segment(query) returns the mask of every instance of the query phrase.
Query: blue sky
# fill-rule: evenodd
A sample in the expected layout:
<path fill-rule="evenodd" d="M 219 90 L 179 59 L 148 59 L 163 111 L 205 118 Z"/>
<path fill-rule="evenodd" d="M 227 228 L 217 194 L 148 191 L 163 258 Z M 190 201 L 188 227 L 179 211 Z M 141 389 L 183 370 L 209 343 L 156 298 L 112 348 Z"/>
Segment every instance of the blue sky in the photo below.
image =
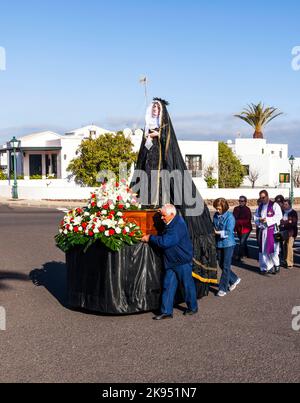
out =
<path fill-rule="evenodd" d="M 213 0 L 209 1 L 193 0 L 154 0 L 150 2 L 142 0 L 67 0 L 63 1 L 53 0 L 2 0 L 0 7 L 0 46 L 6 49 L 7 69 L 0 72 L 0 139 L 37 130 L 48 129 L 63 131 L 94 123 L 113 130 L 135 124 L 142 125 L 144 112 L 143 89 L 139 83 L 139 77 L 145 73 L 149 78 L 149 95 L 167 98 L 170 103 L 170 111 L 179 138 L 211 140 L 234 138 L 239 131 L 244 136 L 252 136 L 252 129 L 232 116 L 250 102 L 263 102 L 280 108 L 285 115 L 272 123 L 265 133 L 267 138 L 276 142 L 288 142 L 300 156 L 300 72 L 291 70 L 292 48 L 300 44 L 300 4 L 299 0 L 273 1 L 259 1 Z"/>

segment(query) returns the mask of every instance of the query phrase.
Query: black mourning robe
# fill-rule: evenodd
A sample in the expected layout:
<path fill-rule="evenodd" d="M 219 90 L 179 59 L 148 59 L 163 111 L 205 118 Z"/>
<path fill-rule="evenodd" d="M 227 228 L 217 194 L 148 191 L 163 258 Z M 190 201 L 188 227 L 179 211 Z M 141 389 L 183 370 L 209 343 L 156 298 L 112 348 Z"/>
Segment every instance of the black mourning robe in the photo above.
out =
<path fill-rule="evenodd" d="M 208 295 L 210 284 L 217 284 L 217 265 L 216 248 L 214 228 L 208 207 L 204 202 L 192 179 L 181 153 L 174 129 L 167 108 L 168 104 L 164 101 L 157 98 L 153 100 L 161 105 L 161 126 L 159 130 L 159 137 L 153 139 L 153 147 L 149 150 L 145 147 L 146 141 L 145 135 L 142 142 L 139 154 L 135 172 L 131 186 L 140 185 L 141 179 L 137 171 L 144 171 L 148 177 L 148 180 L 146 193 L 148 193 L 148 203 L 143 203 L 143 208 L 158 208 L 163 206 L 167 202 L 175 205 L 179 213 L 186 221 L 192 241 L 194 249 L 194 277 L 200 282 L 202 290 L 202 296 Z M 176 186 L 182 188 L 183 197 L 184 195 L 184 189 L 196 199 L 198 205 L 202 206 L 200 213 L 195 216 L 190 216 L 187 211 L 194 206 L 184 199 L 178 204 L 175 199 Z M 160 172 L 165 171 L 170 173 L 174 171 L 180 171 L 185 181 L 185 187 L 182 180 L 177 186 L 171 179 L 171 186 L 165 187 L 165 183 L 158 174 L 151 183 L 151 171 L 155 170 Z M 151 189 L 154 195 L 151 200 Z"/>

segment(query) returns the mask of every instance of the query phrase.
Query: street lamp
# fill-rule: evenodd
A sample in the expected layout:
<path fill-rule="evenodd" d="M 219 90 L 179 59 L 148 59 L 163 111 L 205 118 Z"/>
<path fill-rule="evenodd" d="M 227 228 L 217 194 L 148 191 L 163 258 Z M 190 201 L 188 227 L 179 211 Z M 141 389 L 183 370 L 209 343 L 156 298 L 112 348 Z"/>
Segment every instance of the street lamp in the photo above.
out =
<path fill-rule="evenodd" d="M 16 151 L 20 146 L 20 141 L 18 141 L 14 136 L 13 139 L 9 142 L 11 150 L 12 149 L 13 149 L 14 159 L 14 183 L 12 189 L 12 195 L 13 199 L 18 199 L 18 194 L 17 175 L 17 164 Z"/>
<path fill-rule="evenodd" d="M 289 158 L 289 162 L 291 166 L 291 183 L 290 196 L 292 207 L 294 203 L 294 166 L 295 158 L 293 155 Z"/>

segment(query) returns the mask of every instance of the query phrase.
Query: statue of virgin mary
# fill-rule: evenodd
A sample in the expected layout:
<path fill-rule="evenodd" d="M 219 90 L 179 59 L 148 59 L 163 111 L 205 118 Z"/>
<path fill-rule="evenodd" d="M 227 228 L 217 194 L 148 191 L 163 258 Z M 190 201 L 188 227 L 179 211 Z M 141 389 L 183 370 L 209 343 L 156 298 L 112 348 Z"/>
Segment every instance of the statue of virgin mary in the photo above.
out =
<path fill-rule="evenodd" d="M 200 281 L 202 297 L 208 294 L 210 284 L 217 284 L 217 262 L 214 229 L 209 210 L 196 187 L 184 161 L 167 108 L 168 103 L 162 99 L 154 98 L 146 113 L 146 121 L 145 130 L 132 183 L 132 187 L 138 186 L 140 190 L 140 198 L 142 202 L 143 208 L 159 208 L 168 203 L 175 205 L 179 213 L 187 223 L 194 248 L 194 277 Z"/>

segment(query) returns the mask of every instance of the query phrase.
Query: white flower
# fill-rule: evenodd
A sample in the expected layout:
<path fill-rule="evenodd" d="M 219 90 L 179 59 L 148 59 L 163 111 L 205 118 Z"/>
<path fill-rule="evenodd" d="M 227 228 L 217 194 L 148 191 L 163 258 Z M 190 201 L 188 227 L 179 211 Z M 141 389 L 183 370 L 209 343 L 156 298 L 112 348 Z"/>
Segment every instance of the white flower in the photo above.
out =
<path fill-rule="evenodd" d="M 89 217 L 90 215 L 90 213 L 89 212 L 85 212 L 84 215 L 85 217 Z"/>
<path fill-rule="evenodd" d="M 122 230 L 120 228 L 116 228 L 115 232 L 116 230 L 116 234 L 121 234 Z"/>
<path fill-rule="evenodd" d="M 102 210 L 101 213 L 103 215 L 107 215 L 107 210 Z"/>
<path fill-rule="evenodd" d="M 81 226 L 78 228 L 81 233 L 83 230 L 83 228 Z"/>
<path fill-rule="evenodd" d="M 111 236 L 109 234 L 109 231 L 105 231 L 105 236 L 107 237 Z"/>
<path fill-rule="evenodd" d="M 117 215 L 119 217 L 123 217 L 123 213 L 122 212 L 118 212 Z"/>
<path fill-rule="evenodd" d="M 130 208 L 130 204 L 128 203 L 126 203 L 126 208 L 129 209 Z"/>
<path fill-rule="evenodd" d="M 61 230 L 60 228 L 59 233 L 62 234 L 63 232 L 62 228 Z"/>
<path fill-rule="evenodd" d="M 95 234 L 98 234 L 99 232 L 98 228 L 95 228 L 94 231 Z"/>
<path fill-rule="evenodd" d="M 69 231 L 65 230 L 62 232 L 66 235 L 69 233 L 67 232 Z"/>
<path fill-rule="evenodd" d="M 125 227 L 125 230 L 127 233 L 131 231 L 130 230 L 129 227 Z"/>

